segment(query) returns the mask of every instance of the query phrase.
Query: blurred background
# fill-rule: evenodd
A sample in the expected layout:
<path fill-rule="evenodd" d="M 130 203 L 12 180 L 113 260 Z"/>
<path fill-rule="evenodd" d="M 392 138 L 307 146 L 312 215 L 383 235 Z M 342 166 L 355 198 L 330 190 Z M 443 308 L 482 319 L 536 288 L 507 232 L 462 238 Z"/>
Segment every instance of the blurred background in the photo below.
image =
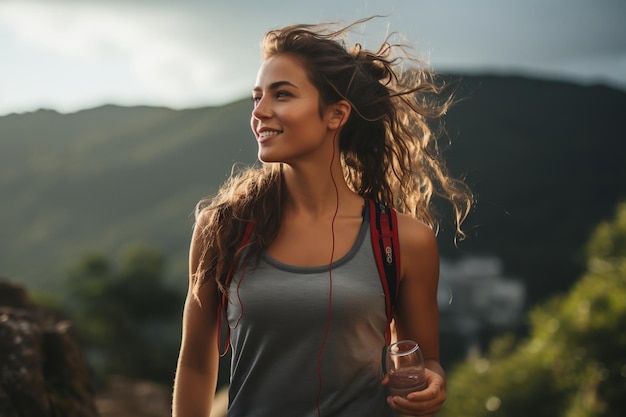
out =
<path fill-rule="evenodd" d="M 626 2 L 619 0 L 440 1 L 398 0 L 221 2 L 187 0 L 1 1 L 0 6 L 0 217 L 0 340 L 0 362 L 8 363 L 0 377 L 0 408 L 35 404 L 20 388 L 31 381 L 18 371 L 24 367 L 53 381 L 71 378 L 84 382 L 57 391 L 43 384 L 41 409 L 62 405 L 69 392 L 93 405 L 64 415 L 167 416 L 179 342 L 182 305 L 187 286 L 187 255 L 195 202 L 214 192 L 236 163 L 254 164 L 257 146 L 249 129 L 250 93 L 260 60 L 258 45 L 265 31 L 292 23 L 349 22 L 373 15 L 382 15 L 356 28 L 348 40 L 373 48 L 396 31 L 430 67 L 456 83 L 461 100 L 445 118 L 446 157 L 452 174 L 465 177 L 479 199 L 466 225 L 468 240 L 453 245 L 450 216 L 446 212 L 439 237 L 442 257 L 440 292 L 442 362 L 448 373 L 449 397 L 441 416 L 619 416 L 626 411 L 626 179 L 624 121 L 626 107 Z M 81 377 L 64 374 L 49 364 L 64 358 Z M 228 358 L 224 358 L 219 385 L 227 384 Z M 50 334 L 62 340 L 51 351 Z"/>

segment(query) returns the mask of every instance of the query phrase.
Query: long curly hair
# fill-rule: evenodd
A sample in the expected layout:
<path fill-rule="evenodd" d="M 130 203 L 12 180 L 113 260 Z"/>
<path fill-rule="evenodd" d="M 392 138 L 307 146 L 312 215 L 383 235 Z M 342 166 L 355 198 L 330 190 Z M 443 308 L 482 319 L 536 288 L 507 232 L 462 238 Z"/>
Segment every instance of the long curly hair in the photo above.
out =
<path fill-rule="evenodd" d="M 353 109 L 339 136 L 339 149 L 345 178 L 349 186 L 362 197 L 376 200 L 419 219 L 438 231 L 438 218 L 433 203 L 433 196 L 449 201 L 454 213 L 457 239 L 466 237 L 460 225 L 471 210 L 473 199 L 471 191 L 464 182 L 449 175 L 438 144 L 438 122 L 455 100 L 453 93 L 447 90 L 447 85 L 417 59 L 409 54 L 407 45 L 389 43 L 389 36 L 376 51 L 366 50 L 358 43 L 348 49 L 344 39 L 352 28 L 372 18 L 366 18 L 337 29 L 335 24 L 300 24 L 269 31 L 261 42 L 262 58 L 267 59 L 280 54 L 288 54 L 300 60 L 311 82 L 320 92 L 320 115 L 325 107 L 340 100 L 347 100 Z M 242 261 L 242 254 L 257 256 L 273 242 L 281 224 L 284 199 L 281 164 L 263 164 L 234 171 L 214 196 L 201 200 L 196 207 L 196 226 L 200 227 L 201 257 L 194 277 L 196 290 L 208 280 L 216 279 L 221 290 L 225 291 L 224 280 L 227 273 Z M 251 222 L 256 231 L 246 247 L 239 247 L 246 225 Z"/>

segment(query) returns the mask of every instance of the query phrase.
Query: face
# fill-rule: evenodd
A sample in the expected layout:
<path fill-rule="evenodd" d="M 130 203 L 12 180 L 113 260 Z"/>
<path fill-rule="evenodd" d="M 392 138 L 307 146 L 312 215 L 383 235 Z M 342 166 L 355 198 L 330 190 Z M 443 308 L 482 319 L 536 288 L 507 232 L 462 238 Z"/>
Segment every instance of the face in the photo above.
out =
<path fill-rule="evenodd" d="M 276 55 L 264 61 L 259 70 L 253 92 L 254 107 L 251 118 L 251 127 L 257 139 L 259 147 L 258 158 L 264 162 L 276 162 L 295 163 L 306 158 L 312 158 L 317 154 L 323 153 L 330 134 L 326 115 L 320 116 L 319 105 L 319 92 L 309 80 L 302 64 L 295 58 L 289 55 Z"/>

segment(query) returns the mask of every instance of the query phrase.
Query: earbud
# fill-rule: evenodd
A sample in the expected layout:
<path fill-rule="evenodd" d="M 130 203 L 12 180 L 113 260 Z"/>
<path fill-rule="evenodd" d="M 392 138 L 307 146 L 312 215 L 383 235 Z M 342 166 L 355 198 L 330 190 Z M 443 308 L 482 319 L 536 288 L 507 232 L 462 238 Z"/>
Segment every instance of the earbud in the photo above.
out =
<path fill-rule="evenodd" d="M 345 103 L 340 102 L 332 109 L 332 113 L 333 117 L 335 120 L 339 119 L 340 126 L 343 125 L 344 121 L 349 117 L 350 113 L 350 109 L 347 102 Z"/>

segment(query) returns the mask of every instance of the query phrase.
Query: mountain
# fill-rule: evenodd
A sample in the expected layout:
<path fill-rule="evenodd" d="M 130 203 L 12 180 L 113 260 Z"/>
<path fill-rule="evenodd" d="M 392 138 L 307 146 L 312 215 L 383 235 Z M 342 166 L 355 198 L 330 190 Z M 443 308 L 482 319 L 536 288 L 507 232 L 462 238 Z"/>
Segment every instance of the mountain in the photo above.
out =
<path fill-rule="evenodd" d="M 223 106 L 174 111 L 166 108 L 106 106 L 63 115 L 49 110 L 0 117 L 0 276 L 43 290 L 60 291 L 66 270 L 87 252 L 98 252 L 116 260 L 128 244 L 147 244 L 160 249 L 169 257 L 171 280 L 186 280 L 186 259 L 195 202 L 215 191 L 237 161 L 250 165 L 256 161 L 256 145 L 249 129 L 250 101 L 242 100 Z M 446 155 L 451 173 L 465 176 L 478 196 L 478 202 L 466 225 L 470 237 L 455 247 L 451 242 L 449 223 L 445 223 L 440 237 L 442 256 L 451 258 L 474 254 L 499 256 L 503 261 L 507 274 L 526 281 L 531 302 L 568 287 L 580 274 L 583 247 L 592 228 L 600 221 L 611 216 L 618 201 L 626 198 L 626 148 L 621 130 L 626 109 L 626 93 L 601 86 L 584 86 L 512 77 L 454 76 L 459 81 L 458 96 L 464 99 L 450 110 L 445 120 L 450 143 Z"/>
<path fill-rule="evenodd" d="M 535 301 L 548 294 L 566 289 L 583 271 L 585 244 L 597 223 L 613 216 L 616 204 L 626 198 L 626 137 L 623 131 L 623 119 L 626 112 L 626 92 L 598 86 L 581 86 L 565 83 L 506 77 L 456 77 L 461 79 L 459 95 L 465 99 L 449 112 L 447 119 L 448 131 L 452 141 L 447 157 L 452 173 L 464 175 L 478 196 L 478 204 L 468 223 L 474 235 L 460 246 L 464 252 L 495 254 L 503 259 L 507 273 L 526 281 L 530 302 Z M 451 240 L 442 238 L 443 245 Z M 453 253 L 449 247 L 444 253 Z"/>
<path fill-rule="evenodd" d="M 198 199 L 214 191 L 217 185 L 226 178 L 233 163 L 240 160 L 254 162 L 255 144 L 248 127 L 249 101 L 241 101 L 227 106 L 179 111 L 150 107 L 127 108 L 107 106 L 65 115 L 46 110 L 0 118 L 0 275 L 36 288 L 55 291 L 63 280 L 64 271 L 87 252 L 99 252 L 116 259 L 128 244 L 147 244 L 163 250 L 171 261 L 172 273 L 180 277 L 186 274 L 186 259 L 194 206 Z"/>

